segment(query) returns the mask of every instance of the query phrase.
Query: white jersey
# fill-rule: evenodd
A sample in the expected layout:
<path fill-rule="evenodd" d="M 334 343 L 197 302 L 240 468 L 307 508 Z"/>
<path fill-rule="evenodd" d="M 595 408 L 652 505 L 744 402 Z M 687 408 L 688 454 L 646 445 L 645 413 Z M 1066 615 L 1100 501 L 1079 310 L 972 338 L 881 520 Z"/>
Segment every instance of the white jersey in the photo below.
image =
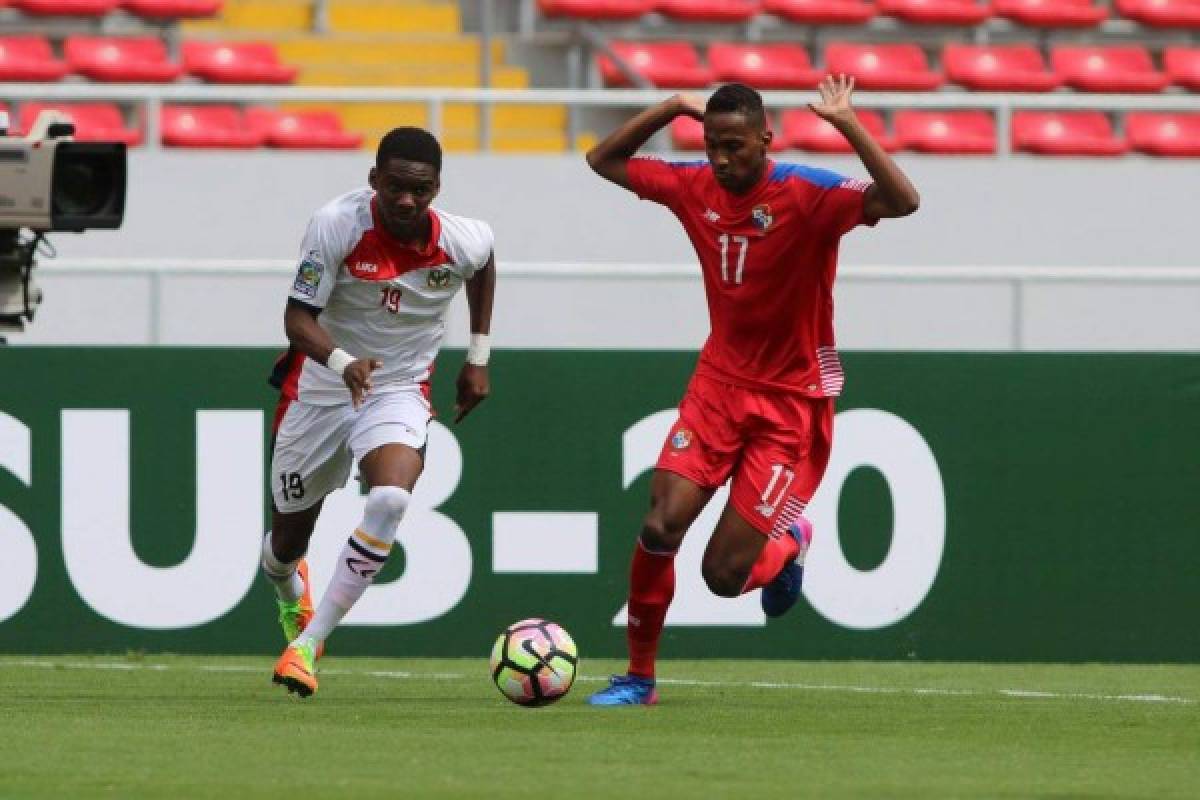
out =
<path fill-rule="evenodd" d="M 432 232 L 428 248 L 419 251 L 392 238 L 378 220 L 372 188 L 362 188 L 336 198 L 313 215 L 304 238 L 298 270 L 289 296 L 321 311 L 319 321 L 337 346 L 357 358 L 375 358 L 384 365 L 373 373 L 373 392 L 386 392 L 426 381 L 443 339 L 448 305 L 465 281 L 486 265 L 493 251 L 493 232 L 486 223 L 431 208 Z M 313 405 L 332 405 L 350 401 L 350 394 L 340 375 L 306 357 L 299 380 L 299 399 Z"/>

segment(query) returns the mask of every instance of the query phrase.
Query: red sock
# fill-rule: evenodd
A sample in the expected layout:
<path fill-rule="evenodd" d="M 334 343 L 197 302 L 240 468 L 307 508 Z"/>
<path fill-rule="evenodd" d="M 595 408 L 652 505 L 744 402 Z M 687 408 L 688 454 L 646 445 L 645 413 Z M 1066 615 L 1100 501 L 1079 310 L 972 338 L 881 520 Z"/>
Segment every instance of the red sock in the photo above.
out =
<path fill-rule="evenodd" d="M 785 533 L 777 538 L 768 539 L 758 558 L 753 565 L 745 585 L 742 590 L 743 594 L 752 590 L 765 586 L 775 578 L 787 563 L 795 559 L 799 553 L 799 545 L 794 537 Z"/>
<path fill-rule="evenodd" d="M 630 656 L 628 673 L 653 679 L 658 645 L 668 608 L 673 597 L 675 585 L 674 553 L 657 553 L 647 550 L 639 539 L 632 560 L 628 609 L 627 639 Z"/>

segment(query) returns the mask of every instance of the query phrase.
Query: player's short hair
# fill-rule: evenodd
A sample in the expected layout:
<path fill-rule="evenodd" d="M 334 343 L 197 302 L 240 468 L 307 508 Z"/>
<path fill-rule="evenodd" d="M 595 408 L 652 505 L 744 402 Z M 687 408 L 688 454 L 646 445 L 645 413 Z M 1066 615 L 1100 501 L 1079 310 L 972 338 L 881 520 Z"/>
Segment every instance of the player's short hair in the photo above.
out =
<path fill-rule="evenodd" d="M 754 89 L 742 83 L 731 83 L 719 87 L 711 96 L 706 104 L 705 113 L 741 113 L 751 125 L 766 129 L 766 117 L 761 95 Z"/>
<path fill-rule="evenodd" d="M 387 133 L 379 143 L 376 156 L 376 166 L 382 168 L 387 161 L 394 158 L 431 165 L 440 174 L 442 163 L 442 149 L 436 138 L 426 130 L 416 127 L 398 127 Z"/>

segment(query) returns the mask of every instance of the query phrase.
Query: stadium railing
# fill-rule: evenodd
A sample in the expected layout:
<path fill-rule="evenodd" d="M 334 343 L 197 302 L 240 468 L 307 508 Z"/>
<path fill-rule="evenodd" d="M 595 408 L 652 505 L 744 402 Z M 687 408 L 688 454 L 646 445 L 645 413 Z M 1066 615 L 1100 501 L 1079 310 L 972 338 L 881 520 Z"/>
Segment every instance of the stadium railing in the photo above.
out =
<path fill-rule="evenodd" d="M 3 86 L 3 96 L 10 100 L 71 101 L 112 101 L 139 106 L 148 148 L 160 147 L 160 117 L 164 103 L 291 103 L 295 102 L 382 103 L 418 102 L 427 104 L 429 127 L 436 135 L 441 132 L 444 106 L 453 103 L 476 103 L 481 105 L 480 147 L 490 150 L 491 108 L 501 104 L 560 104 L 568 106 L 567 142 L 575 142 L 581 130 L 579 112 L 583 109 L 636 109 L 651 105 L 672 93 L 660 90 L 564 89 L 424 89 L 408 88 L 209 86 L 195 85 L 13 84 Z M 887 109 L 979 109 L 991 111 L 996 117 L 999 155 L 1010 155 L 1011 118 L 1014 110 L 1095 110 L 1111 112 L 1130 111 L 1195 111 L 1197 100 L 1194 95 L 1123 95 L 859 92 L 854 100 L 859 107 Z M 780 91 L 763 93 L 768 108 L 804 108 L 813 98 L 812 92 Z M 666 149 L 665 137 L 658 146 Z"/>
<path fill-rule="evenodd" d="M 212 319 L 215 334 L 189 328 L 185 342 L 163 333 L 167 301 L 209 303 L 189 291 L 170 291 L 206 278 L 241 283 L 248 307 L 271 309 L 267 315 L 271 330 L 282 336 L 276 309 L 286 277 L 295 270 L 295 261 L 284 259 L 62 259 L 46 260 L 36 271 L 40 280 L 62 284 L 47 291 L 51 298 L 68 289 L 71 278 L 133 278 L 144 283 L 144 292 L 130 292 L 128 282 L 115 282 L 122 292 L 120 302 L 108 302 L 102 297 L 89 297 L 90 316 L 81 322 L 77 343 L 64 331 L 55 331 L 51 343 L 105 344 L 95 340 L 96 314 L 111 313 L 145 320 L 144 339 L 124 344 L 229 344 L 229 319 L 200 315 L 188 319 Z M 1147 289 L 1177 296 L 1181 289 L 1200 293 L 1200 267 L 1154 267 L 940 266 L 934 267 L 845 265 L 838 270 L 841 289 L 884 285 L 917 284 L 954 288 L 985 285 L 1000 290 L 993 301 L 1008 324 L 1008 339 L 1003 349 L 1023 352 L 1031 347 L 1025 319 L 1039 298 L 1029 296 L 1038 288 Z M 637 264 L 542 262 L 506 262 L 499 265 L 507 284 L 525 281 L 542 289 L 557 282 L 589 282 L 615 279 L 644 281 L 658 286 L 700 283 L 699 273 L 693 264 Z M 1195 350 L 1190 323 L 1157 340 L 1153 350 Z M 1111 349 L 1106 331 L 1089 340 L 1087 326 L 1081 322 L 1073 339 L 1078 349 Z M 1137 308 L 1131 306 L 1121 327 L 1138 326 Z M 237 343 L 249 345 L 274 344 L 254 334 Z M 1140 307 L 1151 309 L 1167 307 L 1144 296 Z M 1065 324 L 1071 324 L 1069 307 L 1059 309 Z M 130 307 L 134 297 L 145 297 L 142 308 Z M 882 345 L 888 338 L 882 335 L 875 349 L 895 349 Z M 941 349 L 955 349 L 952 335 Z M 104 287 L 96 283 L 89 291 L 103 293 Z M 1130 345 L 1116 349 L 1143 349 L 1131 340 Z M 569 290 L 563 298 L 579 296 Z"/>

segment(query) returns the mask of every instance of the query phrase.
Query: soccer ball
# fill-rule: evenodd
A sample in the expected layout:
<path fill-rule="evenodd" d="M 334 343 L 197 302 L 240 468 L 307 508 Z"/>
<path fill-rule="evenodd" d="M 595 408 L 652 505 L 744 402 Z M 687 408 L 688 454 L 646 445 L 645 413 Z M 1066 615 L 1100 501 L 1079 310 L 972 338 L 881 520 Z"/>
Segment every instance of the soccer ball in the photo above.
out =
<path fill-rule="evenodd" d="M 492 650 L 490 661 L 492 679 L 502 694 L 514 703 L 525 706 L 539 706 L 551 704 L 567 694 L 574 681 L 578 664 L 577 648 L 569 634 L 557 624 L 538 618 L 530 618 L 511 624 L 497 639 Z"/>

